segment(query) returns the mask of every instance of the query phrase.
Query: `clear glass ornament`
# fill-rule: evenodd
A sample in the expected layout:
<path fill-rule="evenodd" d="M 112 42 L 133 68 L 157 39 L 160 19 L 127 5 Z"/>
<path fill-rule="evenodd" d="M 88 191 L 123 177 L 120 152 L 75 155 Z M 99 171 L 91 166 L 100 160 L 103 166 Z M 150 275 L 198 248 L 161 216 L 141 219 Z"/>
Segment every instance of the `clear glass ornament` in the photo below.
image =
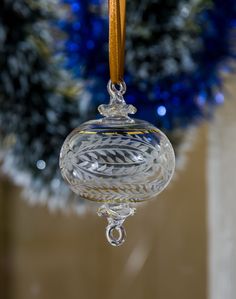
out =
<path fill-rule="evenodd" d="M 145 201 L 156 197 L 168 184 L 173 176 L 175 165 L 175 155 L 171 144 L 167 137 L 159 130 L 148 122 L 130 118 L 127 114 L 133 114 L 137 111 L 134 106 L 126 104 L 123 97 L 126 87 L 124 82 L 119 84 L 118 88 L 110 81 L 108 84 L 108 91 L 110 95 L 110 104 L 99 106 L 99 111 L 103 118 L 86 122 L 71 132 L 66 139 L 62 147 L 60 155 L 60 166 L 62 175 L 64 179 L 69 185 L 72 190 L 83 198 L 100 203 L 105 203 L 99 208 L 98 215 L 108 218 L 108 225 L 106 231 L 106 236 L 111 245 L 118 246 L 124 242 L 125 236 L 125 231 L 123 227 L 123 222 L 128 216 L 133 215 L 135 210 L 133 203 Z M 118 233 L 118 238 L 113 234 L 116 230 Z"/>

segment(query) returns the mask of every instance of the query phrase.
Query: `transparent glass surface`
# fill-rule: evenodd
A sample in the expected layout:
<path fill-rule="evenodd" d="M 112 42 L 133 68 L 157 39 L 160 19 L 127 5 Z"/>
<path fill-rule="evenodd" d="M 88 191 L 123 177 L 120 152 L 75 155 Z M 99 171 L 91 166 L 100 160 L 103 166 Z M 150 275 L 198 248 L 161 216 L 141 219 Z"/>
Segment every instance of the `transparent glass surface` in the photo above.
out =
<path fill-rule="evenodd" d="M 63 145 L 60 155 L 60 166 L 63 177 L 73 191 L 78 194 L 83 198 L 97 202 L 116 203 L 138 202 L 145 201 L 156 196 L 167 186 L 173 174 L 175 165 L 175 158 L 173 148 L 167 137 L 159 130 L 149 123 L 141 120 L 135 120 L 125 117 L 106 117 L 102 119 L 90 121 L 83 124 L 72 132 L 66 139 Z"/>

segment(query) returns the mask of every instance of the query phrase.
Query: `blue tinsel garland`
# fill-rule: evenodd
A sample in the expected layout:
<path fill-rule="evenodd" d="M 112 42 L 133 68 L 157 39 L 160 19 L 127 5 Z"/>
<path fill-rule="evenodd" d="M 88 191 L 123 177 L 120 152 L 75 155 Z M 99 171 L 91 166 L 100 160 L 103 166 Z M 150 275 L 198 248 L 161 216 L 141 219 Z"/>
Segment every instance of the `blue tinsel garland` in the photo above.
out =
<path fill-rule="evenodd" d="M 197 66 L 194 71 L 186 73 L 181 72 L 176 75 L 165 77 L 151 83 L 144 80 L 141 84 L 137 84 L 132 75 L 127 71 L 125 80 L 128 86 L 128 90 L 126 98 L 128 103 L 134 104 L 138 109 L 137 117 L 148 120 L 163 129 L 169 131 L 187 126 L 211 115 L 214 107 L 224 102 L 224 96 L 221 89 L 220 70 L 228 58 L 235 58 L 232 47 L 232 32 L 236 24 L 236 0 L 214 0 L 195 15 L 193 21 L 200 29 L 197 38 L 201 40 L 202 49 L 192 54 Z M 104 0 L 64 0 L 63 3 L 69 5 L 69 17 L 59 22 L 59 27 L 66 32 L 68 37 L 63 46 L 63 51 L 66 57 L 66 67 L 72 70 L 76 77 L 84 79 L 85 87 L 91 92 L 94 105 L 98 105 L 108 99 L 105 86 L 109 78 L 107 46 L 108 24 L 104 7 Z"/>

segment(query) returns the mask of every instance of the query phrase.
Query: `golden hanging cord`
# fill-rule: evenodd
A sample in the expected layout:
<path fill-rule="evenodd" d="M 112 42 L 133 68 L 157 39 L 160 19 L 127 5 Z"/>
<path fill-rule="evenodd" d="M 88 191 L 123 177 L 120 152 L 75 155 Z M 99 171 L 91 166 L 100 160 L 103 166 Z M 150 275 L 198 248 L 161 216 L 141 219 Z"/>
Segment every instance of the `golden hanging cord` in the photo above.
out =
<path fill-rule="evenodd" d="M 124 69 L 125 42 L 126 24 L 126 0 L 109 0 L 109 56 L 110 72 L 110 76 L 111 82 L 115 84 L 119 83 L 123 81 Z"/>

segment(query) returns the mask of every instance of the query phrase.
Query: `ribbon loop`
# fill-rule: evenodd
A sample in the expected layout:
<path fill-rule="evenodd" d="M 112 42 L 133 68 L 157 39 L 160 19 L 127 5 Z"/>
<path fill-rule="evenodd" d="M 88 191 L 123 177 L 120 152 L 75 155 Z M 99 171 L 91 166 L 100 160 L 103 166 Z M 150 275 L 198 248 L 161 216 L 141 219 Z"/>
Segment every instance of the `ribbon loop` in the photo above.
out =
<path fill-rule="evenodd" d="M 126 0 L 109 0 L 109 56 L 110 72 L 110 76 L 112 83 L 116 84 L 122 82 L 124 73 L 124 63 L 125 47 L 126 15 Z"/>

